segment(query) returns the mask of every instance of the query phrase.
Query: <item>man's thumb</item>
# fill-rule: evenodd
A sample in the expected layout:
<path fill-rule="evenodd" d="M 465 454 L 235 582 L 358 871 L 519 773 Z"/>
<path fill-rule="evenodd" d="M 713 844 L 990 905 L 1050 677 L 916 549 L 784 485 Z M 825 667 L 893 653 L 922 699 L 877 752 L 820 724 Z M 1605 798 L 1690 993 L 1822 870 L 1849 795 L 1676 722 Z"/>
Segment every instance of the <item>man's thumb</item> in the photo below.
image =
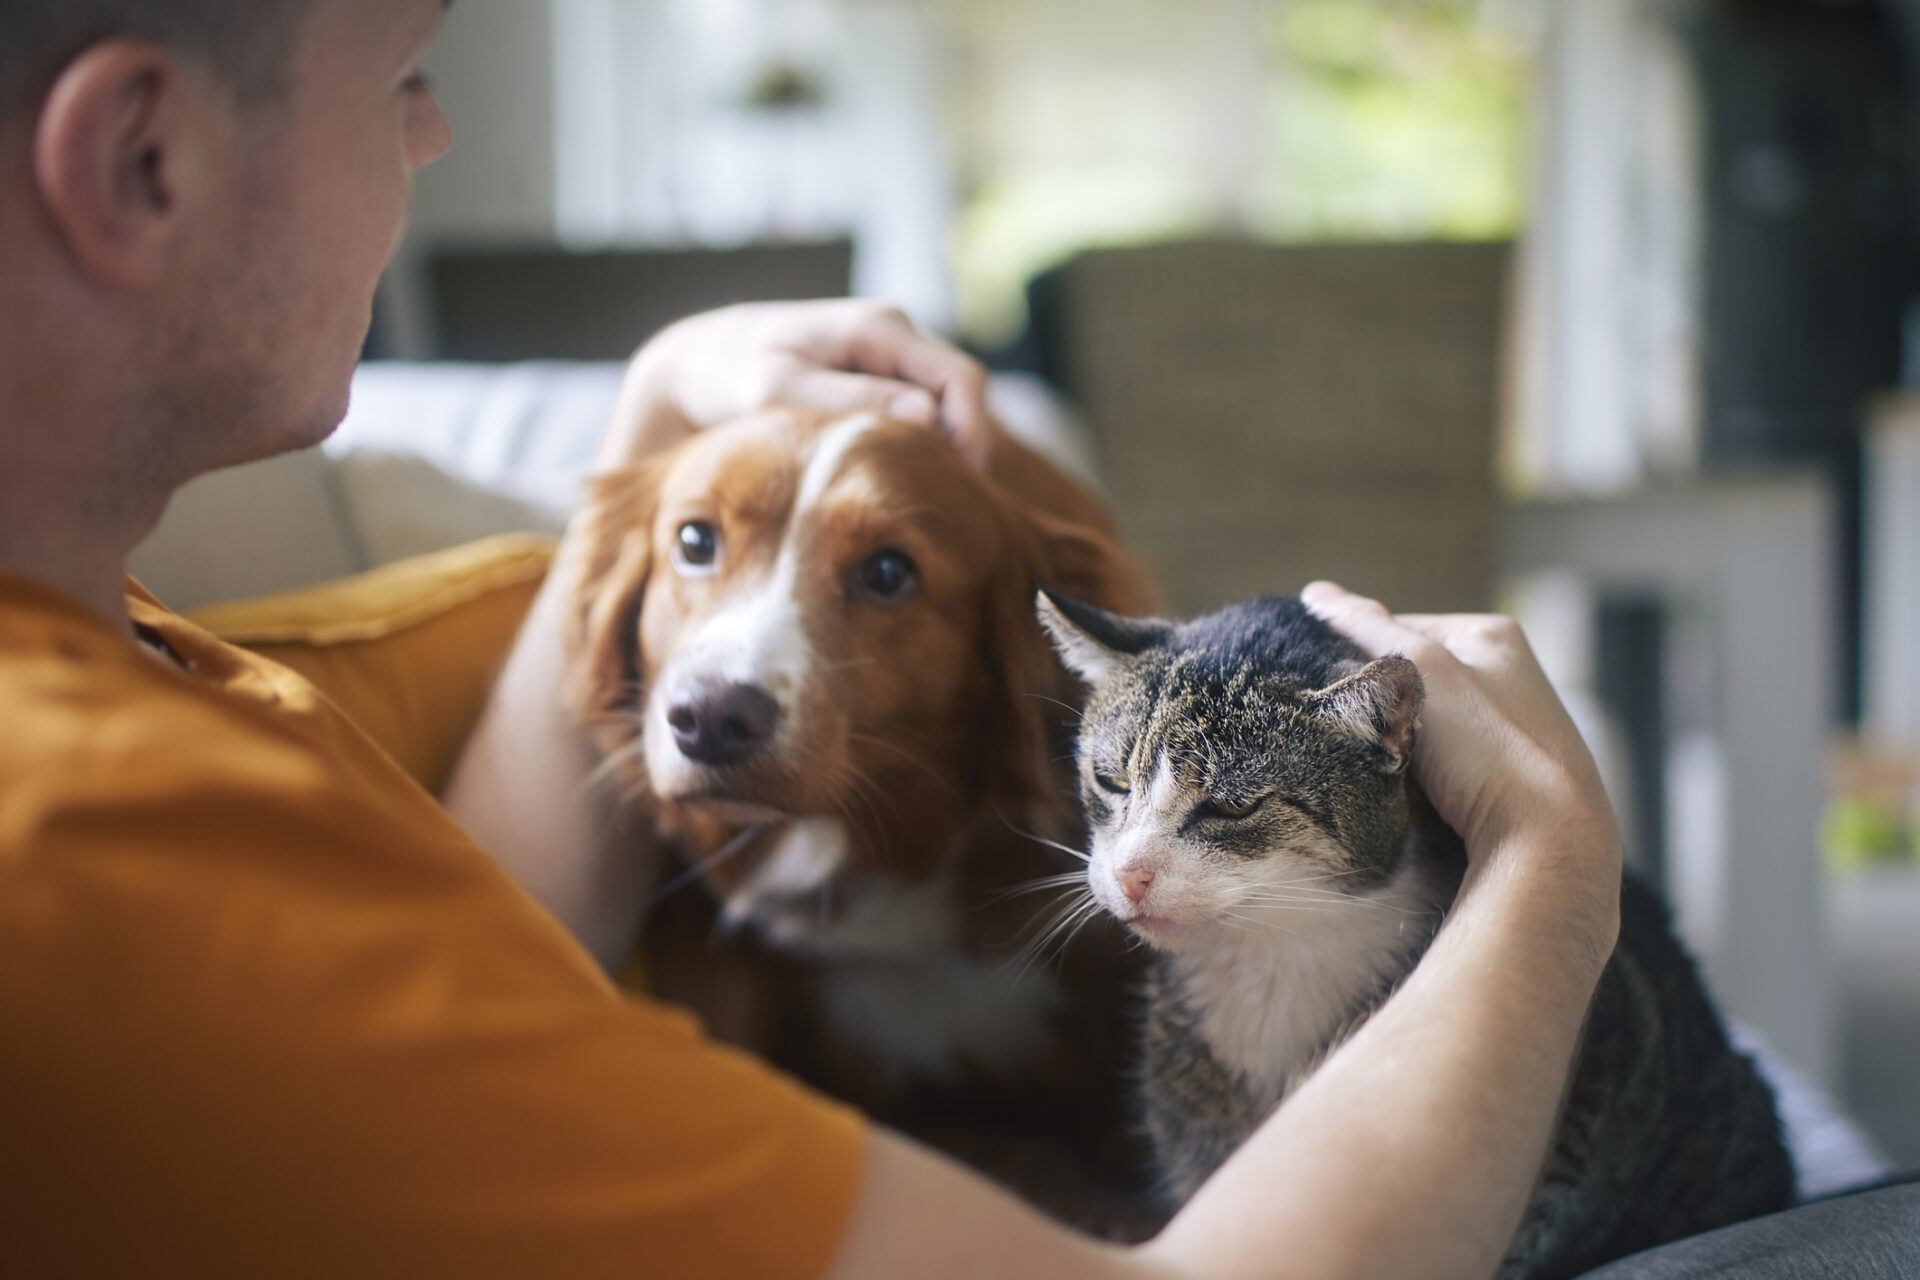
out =
<path fill-rule="evenodd" d="M 1331 582 L 1315 581 L 1301 590 L 1300 598 L 1309 610 L 1373 657 L 1406 652 L 1409 639 L 1417 641 L 1419 637 L 1410 635 L 1379 602 L 1351 592 Z"/>

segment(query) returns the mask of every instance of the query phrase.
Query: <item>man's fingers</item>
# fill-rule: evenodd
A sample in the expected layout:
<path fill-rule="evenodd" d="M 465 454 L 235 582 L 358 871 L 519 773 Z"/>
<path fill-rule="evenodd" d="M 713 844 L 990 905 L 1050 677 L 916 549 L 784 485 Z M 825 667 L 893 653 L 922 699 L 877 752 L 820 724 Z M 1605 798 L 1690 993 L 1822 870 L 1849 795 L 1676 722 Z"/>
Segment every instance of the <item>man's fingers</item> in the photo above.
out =
<path fill-rule="evenodd" d="M 936 425 L 938 405 L 932 392 L 904 381 L 858 373 L 848 373 L 808 366 L 797 369 L 776 388 L 773 397 L 781 403 L 835 414 L 865 412 L 879 413 L 901 421 L 928 426 Z"/>
<path fill-rule="evenodd" d="M 848 337 L 847 362 L 862 372 L 898 380 L 925 388 L 938 399 L 939 424 L 953 439 L 964 455 L 979 465 L 985 465 L 987 444 L 986 368 L 947 342 L 920 333 L 903 314 L 891 309 L 875 309 Z"/>
<path fill-rule="evenodd" d="M 943 430 L 970 463 L 985 468 L 990 444 L 985 398 L 987 374 L 983 366 L 950 344 L 920 333 L 899 309 L 861 298 L 813 302 L 742 304 L 683 320 L 653 340 L 634 363 L 649 374 L 641 411 L 656 402 L 669 406 L 693 428 L 709 426 L 756 407 L 787 405 L 832 413 L 873 412 Z"/>
<path fill-rule="evenodd" d="M 1315 581 L 1301 591 L 1301 599 L 1308 609 L 1353 641 L 1371 656 L 1378 657 L 1396 653 L 1414 657 L 1413 649 L 1424 645 L 1425 637 L 1404 627 L 1377 601 L 1355 594 L 1331 582 Z"/>

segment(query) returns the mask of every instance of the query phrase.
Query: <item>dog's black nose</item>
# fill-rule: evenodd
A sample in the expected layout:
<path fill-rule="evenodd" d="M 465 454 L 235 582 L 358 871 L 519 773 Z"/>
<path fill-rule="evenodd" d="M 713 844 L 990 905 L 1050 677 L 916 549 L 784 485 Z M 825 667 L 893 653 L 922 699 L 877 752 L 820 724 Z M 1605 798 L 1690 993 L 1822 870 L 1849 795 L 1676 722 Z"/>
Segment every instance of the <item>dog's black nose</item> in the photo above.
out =
<path fill-rule="evenodd" d="M 734 684 L 699 684 L 683 689 L 668 709 L 667 719 L 681 754 L 699 763 L 716 766 L 740 763 L 768 744 L 780 719 L 780 706 L 770 694 L 756 685 Z"/>

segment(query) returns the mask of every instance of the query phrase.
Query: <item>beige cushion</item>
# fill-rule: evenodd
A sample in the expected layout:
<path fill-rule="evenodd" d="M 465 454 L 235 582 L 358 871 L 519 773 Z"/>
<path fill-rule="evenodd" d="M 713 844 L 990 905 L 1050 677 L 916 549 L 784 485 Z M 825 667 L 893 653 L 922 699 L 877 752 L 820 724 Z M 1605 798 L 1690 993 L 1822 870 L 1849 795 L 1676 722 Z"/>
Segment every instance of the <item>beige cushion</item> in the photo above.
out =
<path fill-rule="evenodd" d="M 318 450 L 310 450 L 201 477 L 179 490 L 160 524 L 130 558 L 130 571 L 167 606 L 183 611 L 220 601 L 252 597 L 338 578 L 368 567 L 345 520 L 343 501 L 329 460 Z"/>

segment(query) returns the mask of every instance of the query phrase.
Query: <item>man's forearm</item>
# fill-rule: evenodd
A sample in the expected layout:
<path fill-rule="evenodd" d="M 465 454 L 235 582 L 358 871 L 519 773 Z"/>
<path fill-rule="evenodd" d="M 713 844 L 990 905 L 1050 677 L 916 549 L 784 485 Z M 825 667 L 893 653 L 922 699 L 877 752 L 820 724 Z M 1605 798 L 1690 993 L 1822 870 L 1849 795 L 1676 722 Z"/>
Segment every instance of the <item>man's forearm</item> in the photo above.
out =
<path fill-rule="evenodd" d="M 442 798 L 448 810 L 501 865 L 606 965 L 616 964 L 633 939 L 645 893 L 657 867 L 649 832 L 637 823 L 619 821 L 613 800 L 594 785 L 595 758 L 589 741 L 566 712 L 562 692 L 566 609 L 578 581 L 573 544 L 565 545 L 538 597 L 480 722 L 467 745 Z"/>

